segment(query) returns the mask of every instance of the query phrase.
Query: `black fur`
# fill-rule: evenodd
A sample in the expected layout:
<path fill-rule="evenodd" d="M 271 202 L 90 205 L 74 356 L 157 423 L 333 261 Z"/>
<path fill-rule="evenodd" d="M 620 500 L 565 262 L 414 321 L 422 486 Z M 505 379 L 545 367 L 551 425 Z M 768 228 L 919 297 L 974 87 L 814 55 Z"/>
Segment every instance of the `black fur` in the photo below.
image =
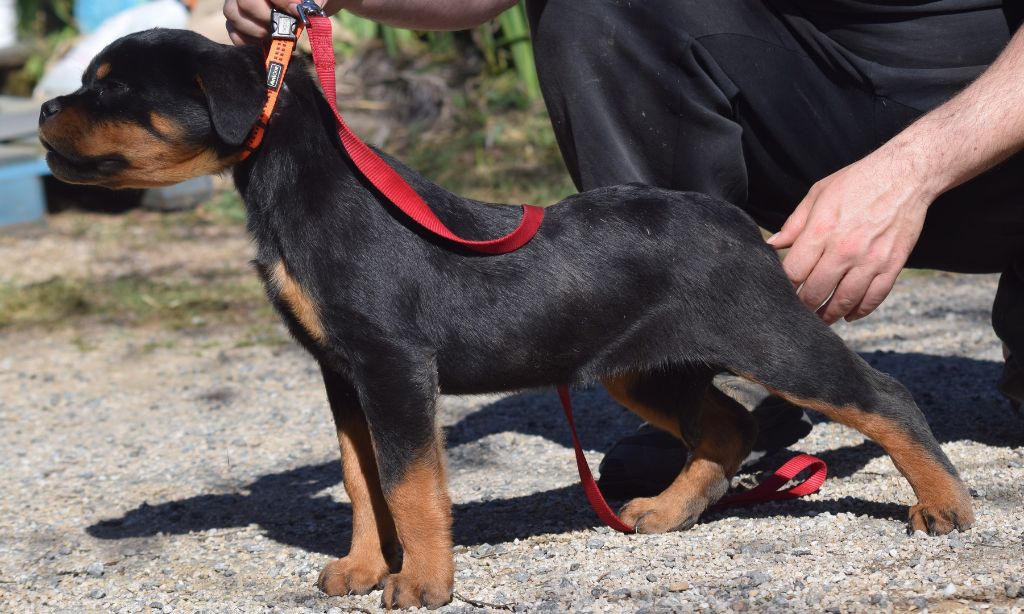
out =
<path fill-rule="evenodd" d="M 873 370 L 799 302 L 773 250 L 765 244 L 754 222 L 739 208 L 702 194 L 674 192 L 633 183 L 575 195 L 549 208 L 536 238 L 516 252 L 497 256 L 480 255 L 433 236 L 409 221 L 359 175 L 339 145 L 332 115 L 304 59 L 294 61 L 262 145 L 233 174 L 247 206 L 249 229 L 257 245 L 256 266 L 268 283 L 268 294 L 296 337 L 320 363 L 338 398 L 356 399 L 370 427 L 383 492 L 396 488 L 413 462 L 436 442 L 435 403 L 437 393 L 480 393 L 593 382 L 604 376 L 636 372 L 664 386 L 640 386 L 641 400 L 678 417 L 688 444 L 702 436 L 691 398 L 699 398 L 714 371 L 729 370 L 812 406 L 884 417 L 898 437 L 917 445 L 952 477 L 956 475 L 909 394 L 897 382 Z M 117 42 L 100 56 L 118 66 L 139 62 L 140 89 L 158 92 L 146 103 L 163 108 L 177 104 L 180 122 L 219 151 L 230 151 L 262 102 L 262 71 L 254 68 L 254 51 L 218 46 L 188 32 L 152 31 Z M 429 182 L 395 160 L 387 158 L 451 229 L 467 239 L 493 238 L 515 228 L 521 209 L 463 199 Z M 281 261 L 318 309 L 326 338 L 319 342 L 303 327 L 270 279 Z M 189 86 L 199 72 L 204 89 Z"/>

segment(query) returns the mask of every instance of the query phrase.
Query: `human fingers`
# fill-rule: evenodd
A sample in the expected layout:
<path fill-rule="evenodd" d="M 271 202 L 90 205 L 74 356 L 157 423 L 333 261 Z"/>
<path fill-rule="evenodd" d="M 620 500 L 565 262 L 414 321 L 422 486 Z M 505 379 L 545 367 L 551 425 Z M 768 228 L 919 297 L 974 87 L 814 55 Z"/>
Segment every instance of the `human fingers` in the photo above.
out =
<path fill-rule="evenodd" d="M 830 325 L 849 314 L 861 303 L 877 273 L 874 269 L 866 267 L 855 267 L 848 271 L 836 287 L 823 309 L 820 310 L 820 317 L 825 323 Z"/>
<path fill-rule="evenodd" d="M 229 34 L 234 31 L 236 38 L 248 42 L 261 40 L 269 35 L 270 5 L 264 0 L 226 0 L 223 9 L 223 13 L 227 21 Z"/>
<path fill-rule="evenodd" d="M 899 274 L 899 269 L 876 276 L 865 293 L 863 298 L 858 305 L 851 310 L 845 317 L 846 320 L 851 322 L 862 318 L 870 314 L 881 304 L 891 291 Z"/>
<path fill-rule="evenodd" d="M 258 44 L 260 39 L 247 36 L 237 31 L 234 26 L 230 21 L 226 21 L 225 26 L 227 30 L 229 38 L 234 45 L 239 46 Z"/>
<path fill-rule="evenodd" d="M 801 234 L 793 244 L 783 260 L 783 268 L 794 289 L 798 289 L 808 277 L 820 259 L 825 250 L 825 238 L 823 234 L 805 232 Z"/>
<path fill-rule="evenodd" d="M 767 242 L 776 249 L 782 249 L 792 246 L 804 229 L 811 210 L 819 190 L 815 185 L 801 201 L 787 219 L 780 231 L 768 238 Z"/>
<path fill-rule="evenodd" d="M 802 282 L 798 290 L 798 296 L 807 308 L 813 311 L 818 311 L 830 297 L 850 268 L 845 263 L 836 260 L 826 253 L 815 262 L 811 271 Z"/>

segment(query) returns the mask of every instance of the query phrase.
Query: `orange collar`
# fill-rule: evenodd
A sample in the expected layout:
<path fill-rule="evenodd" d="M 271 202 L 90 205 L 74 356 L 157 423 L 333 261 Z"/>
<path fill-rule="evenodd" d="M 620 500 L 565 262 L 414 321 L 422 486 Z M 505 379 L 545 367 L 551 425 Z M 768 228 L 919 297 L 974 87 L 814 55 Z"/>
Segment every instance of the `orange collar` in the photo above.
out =
<path fill-rule="evenodd" d="M 264 106 L 247 139 L 239 160 L 246 160 L 261 143 L 278 98 L 297 40 L 303 29 L 303 25 L 296 18 L 276 10 L 272 10 L 271 21 L 273 32 L 272 39 L 267 52 L 265 64 L 267 97 Z"/>

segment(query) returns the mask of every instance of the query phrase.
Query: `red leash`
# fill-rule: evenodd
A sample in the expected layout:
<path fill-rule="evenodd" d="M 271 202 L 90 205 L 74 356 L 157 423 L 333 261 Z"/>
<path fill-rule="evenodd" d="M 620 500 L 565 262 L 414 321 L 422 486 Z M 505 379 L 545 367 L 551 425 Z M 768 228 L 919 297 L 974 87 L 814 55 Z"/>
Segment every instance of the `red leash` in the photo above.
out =
<path fill-rule="evenodd" d="M 523 204 L 523 215 L 518 227 L 506 236 L 490 240 L 468 240 L 460 238 L 447 228 L 409 184 L 389 165 L 353 133 L 343 120 L 336 106 L 335 63 L 330 21 L 328 17 L 310 15 L 308 33 L 313 55 L 315 68 L 324 92 L 333 111 L 338 125 L 338 134 L 344 147 L 356 166 L 373 185 L 403 212 L 425 229 L 448 240 L 485 254 L 502 254 L 514 251 L 529 242 L 539 228 L 544 216 L 544 208 Z"/>
<path fill-rule="evenodd" d="M 309 0 L 298 6 L 300 15 L 306 23 L 316 70 L 324 93 L 336 118 L 339 138 L 355 165 L 374 186 L 398 208 L 425 229 L 445 239 L 485 254 L 504 254 L 515 250 L 529 242 L 539 228 L 544 216 L 544 208 L 523 204 L 523 216 L 518 227 L 507 235 L 496 239 L 479 241 L 462 239 L 449 230 L 415 191 L 394 169 L 354 134 L 344 121 L 337 108 L 335 80 L 335 63 L 330 20 Z M 807 455 L 797 455 L 756 488 L 724 498 L 710 509 L 750 504 L 764 501 L 790 499 L 810 494 L 818 490 L 826 478 L 826 467 L 823 461 Z M 575 426 L 568 386 L 559 386 L 558 391 L 571 432 L 581 481 L 588 500 L 599 518 L 614 530 L 630 533 L 635 529 L 624 523 L 610 508 L 596 484 L 583 453 Z M 814 470 L 809 478 L 787 490 L 778 490 L 801 472 L 810 468 Z"/>
<path fill-rule="evenodd" d="M 827 474 L 827 467 L 824 461 L 806 454 L 798 454 L 787 462 L 772 475 L 753 489 L 725 497 L 708 510 L 716 511 L 730 507 L 748 505 L 768 501 L 792 499 L 811 494 L 817 491 L 825 481 Z M 562 385 L 556 388 L 571 431 L 579 474 L 585 494 L 593 510 L 604 523 L 615 530 L 626 533 L 635 533 L 635 528 L 625 523 L 610 508 L 593 477 L 581 446 L 575 425 L 568 386 Z M 786 490 L 779 489 L 806 469 L 813 469 L 811 475 L 801 482 Z"/>

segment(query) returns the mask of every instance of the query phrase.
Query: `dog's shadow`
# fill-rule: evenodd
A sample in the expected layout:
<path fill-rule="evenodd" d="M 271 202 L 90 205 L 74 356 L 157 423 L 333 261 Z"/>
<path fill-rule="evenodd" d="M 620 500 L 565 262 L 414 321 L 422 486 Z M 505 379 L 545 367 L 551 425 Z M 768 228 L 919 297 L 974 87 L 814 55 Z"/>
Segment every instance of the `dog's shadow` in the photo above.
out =
<path fill-rule="evenodd" d="M 118 518 L 99 522 L 87 528 L 88 534 L 101 539 L 120 539 L 258 525 L 267 538 L 308 551 L 334 555 L 345 550 L 350 536 L 351 508 L 324 491 L 340 482 L 340 464 L 334 460 L 259 477 L 238 493 L 195 496 L 156 505 L 143 504 Z M 916 354 L 872 353 L 864 356 L 871 364 L 903 381 L 914 394 L 940 441 L 971 440 L 995 446 L 1017 446 L 1024 437 L 1024 423 L 1011 413 L 991 390 L 1001 366 L 994 362 Z M 466 546 L 590 528 L 599 524 L 587 504 L 577 484 L 510 498 L 455 504 L 454 542 Z M 537 392 L 506 397 L 463 418 L 446 430 L 450 447 L 471 443 L 492 434 L 509 431 L 546 438 L 567 448 L 572 445 L 554 392 Z M 575 394 L 581 440 L 588 449 L 604 450 L 638 423 L 635 418 L 596 389 Z M 815 501 L 798 500 L 710 514 L 705 521 L 731 516 L 754 517 L 772 515 L 808 516 L 823 512 L 846 511 L 902 521 L 906 512 L 902 505 L 847 498 L 841 500 Z M 850 476 L 883 451 L 871 442 L 821 453 L 833 476 Z M 528 459 L 510 457 L 508 471 L 528 470 Z"/>

